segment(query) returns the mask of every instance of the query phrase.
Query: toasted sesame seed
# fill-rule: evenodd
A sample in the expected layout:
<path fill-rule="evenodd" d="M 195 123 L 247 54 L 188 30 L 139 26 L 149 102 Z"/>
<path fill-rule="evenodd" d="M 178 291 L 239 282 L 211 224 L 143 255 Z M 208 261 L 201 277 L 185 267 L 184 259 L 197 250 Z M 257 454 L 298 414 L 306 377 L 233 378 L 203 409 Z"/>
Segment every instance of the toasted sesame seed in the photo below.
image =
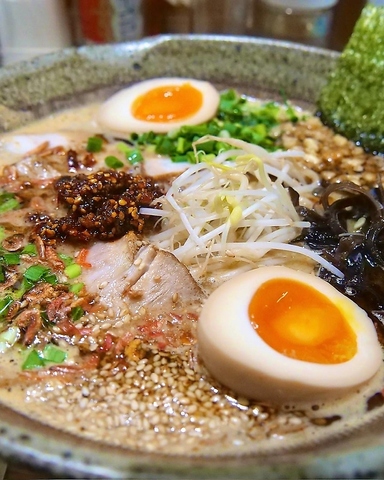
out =
<path fill-rule="evenodd" d="M 90 391 L 89 390 L 87 387 L 83 387 L 81 393 L 83 397 L 88 397 L 90 395 Z"/>
<path fill-rule="evenodd" d="M 114 445 L 123 445 L 133 449 L 161 452 L 188 453 L 211 452 L 211 446 L 232 438 L 232 445 L 243 445 L 251 448 L 255 439 L 268 438 L 269 432 L 280 432 L 285 435 L 304 428 L 308 423 L 307 417 L 299 418 L 293 413 L 284 412 L 284 419 L 279 422 L 276 413 L 257 403 L 236 396 L 232 393 L 211 383 L 207 377 L 203 377 L 201 365 L 196 361 L 191 369 L 191 358 L 189 350 L 178 355 L 145 347 L 145 356 L 139 360 L 127 362 L 122 369 L 112 358 L 101 366 L 99 370 L 77 382 L 46 392 L 52 412 L 49 419 L 50 423 L 66 430 Z M 92 331 L 97 332 L 91 338 L 89 348 L 97 348 L 98 335 L 102 338 L 104 330 L 96 328 L 111 322 L 100 323 L 96 314 Z"/>

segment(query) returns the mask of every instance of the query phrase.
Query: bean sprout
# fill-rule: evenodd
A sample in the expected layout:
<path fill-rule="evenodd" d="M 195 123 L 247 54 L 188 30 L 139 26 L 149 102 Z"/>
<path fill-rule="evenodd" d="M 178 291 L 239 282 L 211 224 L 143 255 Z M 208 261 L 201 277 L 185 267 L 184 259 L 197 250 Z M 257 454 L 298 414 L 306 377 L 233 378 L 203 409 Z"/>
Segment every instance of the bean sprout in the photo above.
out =
<path fill-rule="evenodd" d="M 162 203 L 162 210 L 151 208 L 142 208 L 140 214 L 159 216 L 162 228 L 160 232 L 152 236 L 151 240 L 160 248 L 170 251 L 198 277 L 223 267 L 233 268 L 233 264 L 237 263 L 236 269 L 253 268 L 268 252 L 276 250 L 305 255 L 313 261 L 319 263 L 336 275 L 342 276 L 341 272 L 315 253 L 303 247 L 289 244 L 309 223 L 301 220 L 292 201 L 288 188 L 294 189 L 306 203 L 312 204 L 309 194 L 320 182 L 315 172 L 299 170 L 294 164 L 294 158 L 304 154 L 299 151 L 285 155 L 281 152 L 270 153 L 260 147 L 235 139 L 219 138 L 235 148 L 216 155 L 199 155 L 198 144 L 210 140 L 219 140 L 212 136 L 206 136 L 194 143 L 195 154 L 198 162 L 190 167 L 174 180 L 167 193 L 153 203 Z"/>

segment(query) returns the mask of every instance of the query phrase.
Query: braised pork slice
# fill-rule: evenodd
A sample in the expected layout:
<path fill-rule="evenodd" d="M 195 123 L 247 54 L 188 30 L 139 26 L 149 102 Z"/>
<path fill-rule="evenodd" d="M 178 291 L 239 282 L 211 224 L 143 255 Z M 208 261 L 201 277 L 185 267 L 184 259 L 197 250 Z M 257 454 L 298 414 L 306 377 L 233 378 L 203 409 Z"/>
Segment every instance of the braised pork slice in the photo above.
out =
<path fill-rule="evenodd" d="M 88 291 L 93 294 L 98 295 L 104 304 L 109 307 L 121 305 L 123 300 L 121 297 L 123 293 L 128 270 L 132 264 L 138 248 L 136 235 L 131 232 L 125 236 L 118 240 L 113 242 L 96 242 L 89 250 L 87 261 L 92 267 L 84 270 L 83 278 Z"/>
<path fill-rule="evenodd" d="M 182 306 L 184 309 L 192 305 L 201 303 L 203 296 L 201 289 L 194 280 L 185 266 L 177 260 L 173 254 L 162 250 L 158 250 L 152 246 L 146 246 L 143 250 L 139 251 L 137 259 L 144 258 L 145 266 L 140 271 L 141 261 L 136 270 L 140 275 L 135 282 L 130 285 L 125 291 L 129 298 L 130 307 L 137 312 L 143 308 L 155 315 L 174 310 L 176 306 Z M 145 259 L 153 257 L 150 263 L 145 262 Z"/>
<path fill-rule="evenodd" d="M 89 292 L 98 295 L 101 302 L 117 311 L 127 307 L 132 315 L 144 314 L 152 318 L 171 313 L 185 313 L 191 311 L 195 312 L 200 306 L 205 296 L 203 292 L 184 265 L 179 262 L 175 256 L 168 252 L 158 249 L 152 245 L 142 245 L 135 233 L 130 232 L 119 240 L 107 243 L 95 243 L 90 249 L 86 260 L 93 266 L 84 272 L 84 281 Z"/>

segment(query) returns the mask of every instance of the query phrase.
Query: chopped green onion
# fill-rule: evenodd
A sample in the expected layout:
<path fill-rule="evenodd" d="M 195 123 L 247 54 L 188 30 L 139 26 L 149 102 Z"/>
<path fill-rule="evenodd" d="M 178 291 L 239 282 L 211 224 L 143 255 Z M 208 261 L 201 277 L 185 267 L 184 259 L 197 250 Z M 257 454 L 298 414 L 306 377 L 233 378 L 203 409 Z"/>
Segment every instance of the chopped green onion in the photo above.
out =
<path fill-rule="evenodd" d="M 5 228 L 2 226 L 0 226 L 0 241 L 1 241 L 5 239 L 7 235 L 6 236 Z"/>
<path fill-rule="evenodd" d="M 49 272 L 49 268 L 41 265 L 33 265 L 29 267 L 28 267 L 26 271 L 24 273 L 24 278 L 31 282 L 35 283 L 40 280 L 43 276 Z"/>
<path fill-rule="evenodd" d="M 65 361 L 67 357 L 67 353 L 52 344 L 47 344 L 44 348 L 42 352 L 38 352 L 36 349 L 31 350 L 24 362 L 21 369 L 25 370 L 44 367 L 49 363 L 61 363 Z"/>
<path fill-rule="evenodd" d="M 3 258 L 6 265 L 19 265 L 20 263 L 20 254 L 14 253 L 4 253 L 0 256 Z"/>
<path fill-rule="evenodd" d="M 69 291 L 75 294 L 76 295 L 78 295 L 84 287 L 84 283 L 80 282 L 76 283 L 75 283 L 71 285 L 70 284 Z"/>
<path fill-rule="evenodd" d="M 204 152 L 200 152 L 198 156 L 200 162 L 204 162 L 208 163 L 213 162 L 216 158 L 214 154 L 205 154 Z"/>
<path fill-rule="evenodd" d="M 31 288 L 32 288 L 35 282 L 32 282 L 27 279 L 24 277 L 23 277 L 20 288 L 15 292 L 13 294 L 14 299 L 20 299 L 24 294 L 27 291 Z"/>
<path fill-rule="evenodd" d="M 134 150 L 130 150 L 129 154 L 126 155 L 127 161 L 132 165 L 139 163 L 140 163 L 143 161 L 143 157 L 141 153 L 138 149 L 132 149 Z"/>
<path fill-rule="evenodd" d="M 5 280 L 6 279 L 5 274 L 4 266 L 2 265 L 0 265 L 0 283 L 3 283 Z"/>
<path fill-rule="evenodd" d="M 47 344 L 44 348 L 43 352 L 42 353 L 43 360 L 47 362 L 57 363 L 61 363 L 65 361 L 67 357 L 67 353 L 55 346 L 51 344 Z"/>
<path fill-rule="evenodd" d="M 124 163 L 120 161 L 117 157 L 110 155 L 112 156 L 107 156 L 105 159 L 105 164 L 110 168 L 115 169 L 122 168 L 124 165 Z"/>
<path fill-rule="evenodd" d="M 8 312 L 10 306 L 13 302 L 12 296 L 8 295 L 6 296 L 0 300 L 0 318 L 6 316 Z"/>
<path fill-rule="evenodd" d="M 73 263 L 65 268 L 64 271 L 65 275 L 70 279 L 72 279 L 78 277 L 82 272 L 81 266 L 79 264 L 75 263 Z"/>
<path fill-rule="evenodd" d="M 127 156 L 132 148 L 125 143 L 123 142 L 118 142 L 116 145 L 117 150 L 122 153 L 126 156 Z"/>
<path fill-rule="evenodd" d="M 49 325 L 53 323 L 53 322 L 50 321 L 46 310 L 41 310 L 40 313 L 41 319 L 42 317 L 43 322 L 45 325 Z"/>
<path fill-rule="evenodd" d="M 13 198 L 3 199 L 4 195 L 0 195 L 0 214 L 13 210 L 17 209 L 20 205 L 19 201 L 15 198 Z"/>
<path fill-rule="evenodd" d="M 44 280 L 45 282 L 53 284 L 53 283 L 57 283 L 57 278 L 55 274 L 51 272 L 49 268 L 42 265 L 32 265 L 32 266 L 27 268 L 27 269 L 24 273 L 24 280 L 26 280 L 24 287 L 25 289 L 23 293 L 30 288 L 37 282 L 40 280 Z"/>
<path fill-rule="evenodd" d="M 49 271 L 49 272 L 43 275 L 42 280 L 50 284 L 55 284 L 58 282 L 57 278 L 55 274 Z"/>
<path fill-rule="evenodd" d="M 157 143 L 156 152 L 160 154 L 169 155 L 174 152 L 175 148 L 174 143 L 175 142 L 166 136 L 160 136 L 160 134 L 157 138 Z"/>
<path fill-rule="evenodd" d="M 23 249 L 21 252 L 21 254 L 25 254 L 33 256 L 36 256 L 37 254 L 37 249 L 35 244 L 27 244 Z"/>
<path fill-rule="evenodd" d="M 298 114 L 289 103 L 279 104 L 275 102 L 262 103 L 250 100 L 237 94 L 234 90 L 229 90 L 221 94 L 219 109 L 216 117 L 203 124 L 190 126 L 183 126 L 178 129 L 174 129 L 166 134 L 156 134 L 152 131 L 140 135 L 132 133 L 131 138 L 135 146 L 144 146 L 146 151 L 154 149 L 156 153 L 170 157 L 173 162 L 185 162 L 196 163 L 192 145 L 197 140 L 207 135 L 226 138 L 232 137 L 259 145 L 269 151 L 277 150 L 277 138 L 271 134 L 271 130 L 284 120 L 296 121 Z M 226 151 L 232 148 L 230 145 L 215 141 L 209 141 L 199 145 L 199 149 L 208 154 L 218 155 L 222 151 Z M 127 155 L 130 148 L 125 144 L 119 149 Z"/>
<path fill-rule="evenodd" d="M 41 358 L 39 354 L 36 350 L 35 350 L 30 351 L 30 352 L 22 365 L 22 370 L 26 370 L 43 367 L 45 366 L 45 362 L 44 358 Z"/>
<path fill-rule="evenodd" d="M 8 329 L 0 334 L 0 353 L 4 353 L 7 349 L 11 348 L 16 342 L 20 334 L 20 331 L 18 327 L 9 327 Z"/>
<path fill-rule="evenodd" d="M 208 154 L 210 153 L 214 153 L 214 147 L 216 142 L 212 141 L 206 141 L 208 142 L 200 143 L 199 142 L 198 149 L 200 151 L 202 151 Z"/>
<path fill-rule="evenodd" d="M 83 308 L 79 306 L 78 306 L 71 309 L 71 317 L 74 322 L 78 321 L 84 314 L 85 313 Z"/>
<path fill-rule="evenodd" d="M 74 263 L 74 258 L 70 256 L 65 254 L 59 253 L 58 256 L 63 262 L 65 266 L 66 267 Z"/>
<path fill-rule="evenodd" d="M 20 332 L 20 331 L 18 327 L 9 327 L 8 329 L 0 334 L 0 341 L 4 341 L 12 345 L 15 343 Z"/>
<path fill-rule="evenodd" d="M 218 154 L 219 153 L 229 150 L 232 147 L 227 144 L 228 143 L 221 142 L 217 142 L 216 146 Z"/>
<path fill-rule="evenodd" d="M 185 152 L 185 147 L 186 139 L 184 137 L 180 137 L 177 139 L 177 143 L 176 148 L 177 152 L 181 154 Z"/>
<path fill-rule="evenodd" d="M 20 296 L 21 296 L 30 288 L 36 283 L 40 280 L 42 280 L 48 283 L 53 284 L 57 283 L 57 278 L 55 274 L 51 272 L 49 268 L 42 265 L 33 265 L 28 267 L 23 276 L 23 282 L 21 288 L 22 292 Z"/>
<path fill-rule="evenodd" d="M 122 142 L 118 142 L 116 146 L 119 151 L 124 154 L 126 158 L 131 165 L 142 162 L 143 160 L 142 154 L 141 154 L 140 150 L 129 147 L 126 143 Z M 150 140 L 153 141 L 155 137 L 153 133 L 154 132 L 150 132 L 146 134 L 143 134 L 152 139 Z M 138 137 L 138 135 L 136 139 L 140 138 Z"/>
<path fill-rule="evenodd" d="M 100 152 L 102 149 L 103 142 L 102 138 L 94 136 L 95 137 L 89 137 L 87 143 L 86 150 L 93 153 Z"/>
<path fill-rule="evenodd" d="M 175 129 L 170 130 L 167 134 L 168 137 L 172 139 L 178 139 L 180 134 L 180 130 L 179 128 L 175 128 Z"/>

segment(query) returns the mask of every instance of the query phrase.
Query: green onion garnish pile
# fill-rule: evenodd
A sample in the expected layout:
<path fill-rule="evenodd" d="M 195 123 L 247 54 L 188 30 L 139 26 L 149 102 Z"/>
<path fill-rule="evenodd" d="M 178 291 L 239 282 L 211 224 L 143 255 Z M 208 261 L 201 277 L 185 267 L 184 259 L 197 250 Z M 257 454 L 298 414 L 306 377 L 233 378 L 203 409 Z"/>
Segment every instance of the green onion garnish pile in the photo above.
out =
<path fill-rule="evenodd" d="M 165 134 L 157 134 L 150 132 L 139 135 L 134 133 L 131 136 L 131 141 L 139 148 L 145 148 L 152 147 L 156 153 L 171 157 L 172 162 L 183 162 L 196 163 L 195 157 L 192 146 L 193 142 L 207 135 L 220 137 L 224 139 L 232 137 L 251 143 L 259 145 L 269 151 L 277 150 L 276 140 L 272 133 L 272 129 L 281 123 L 282 119 L 297 121 L 297 114 L 287 102 L 283 105 L 273 102 L 261 103 L 250 101 L 245 97 L 238 94 L 233 90 L 229 90 L 221 94 L 217 116 L 208 122 L 203 124 L 192 126 L 185 126 Z M 216 155 L 220 152 L 231 148 L 227 143 L 218 141 L 208 141 L 199 145 L 199 151 L 205 154 L 212 154 Z"/>

